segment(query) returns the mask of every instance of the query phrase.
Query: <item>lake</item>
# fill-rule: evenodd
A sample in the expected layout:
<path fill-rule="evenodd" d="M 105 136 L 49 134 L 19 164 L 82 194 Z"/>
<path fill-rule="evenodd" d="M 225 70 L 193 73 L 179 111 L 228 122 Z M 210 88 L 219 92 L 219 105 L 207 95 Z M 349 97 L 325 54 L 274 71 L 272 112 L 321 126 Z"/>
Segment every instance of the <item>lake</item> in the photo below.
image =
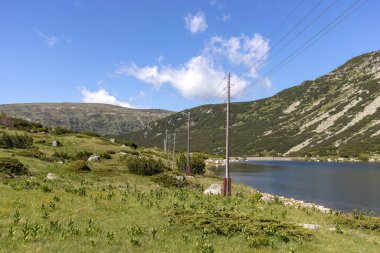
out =
<path fill-rule="evenodd" d="M 236 181 L 253 187 L 262 192 L 264 192 L 314 203 L 330 208 L 349 212 L 355 209 L 362 209 L 371 210 L 380 215 L 380 163 L 338 163 L 316 162 L 290 161 L 245 161 L 247 162 L 231 163 L 230 168 L 230 175 L 232 182 Z M 225 174 L 225 169 L 223 165 L 212 169 L 217 175 L 223 177 Z"/>

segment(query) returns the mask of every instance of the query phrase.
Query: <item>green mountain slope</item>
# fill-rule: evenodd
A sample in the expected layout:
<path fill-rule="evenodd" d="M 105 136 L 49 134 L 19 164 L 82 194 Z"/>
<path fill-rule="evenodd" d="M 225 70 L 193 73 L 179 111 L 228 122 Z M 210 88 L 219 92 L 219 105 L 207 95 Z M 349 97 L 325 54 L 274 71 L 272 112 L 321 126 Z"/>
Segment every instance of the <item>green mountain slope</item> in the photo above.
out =
<path fill-rule="evenodd" d="M 77 131 L 91 131 L 106 135 L 117 135 L 144 128 L 149 122 L 165 117 L 173 112 L 164 110 L 152 109 L 133 109 L 104 104 L 78 103 L 31 103 L 29 104 L 10 104 L 0 105 L 0 112 L 4 112 L 9 116 L 30 120 L 51 127 L 65 127 Z"/>
<path fill-rule="evenodd" d="M 287 155 L 302 155 L 309 152 L 314 153 L 324 152 L 340 155 L 357 156 L 361 154 L 380 153 L 380 50 L 359 56 L 352 59 L 328 74 L 311 81 L 306 81 L 297 86 L 285 90 L 269 98 L 251 102 L 235 103 L 231 104 L 231 151 L 233 155 L 252 155 L 281 153 Z M 144 129 L 136 132 L 128 133 L 125 137 L 146 146 L 162 146 L 166 128 L 171 133 L 177 133 L 177 148 L 184 150 L 186 141 L 186 127 L 187 111 L 191 112 L 191 140 L 192 149 L 217 153 L 224 152 L 225 135 L 225 105 L 205 105 L 177 113 L 151 123 Z"/>

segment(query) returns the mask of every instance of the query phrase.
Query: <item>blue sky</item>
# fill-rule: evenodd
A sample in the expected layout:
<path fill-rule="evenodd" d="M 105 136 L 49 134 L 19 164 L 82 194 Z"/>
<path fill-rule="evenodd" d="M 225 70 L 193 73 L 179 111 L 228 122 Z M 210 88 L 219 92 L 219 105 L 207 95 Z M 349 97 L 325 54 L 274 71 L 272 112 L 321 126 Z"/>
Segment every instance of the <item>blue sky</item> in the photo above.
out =
<path fill-rule="evenodd" d="M 183 109 L 207 103 L 223 102 L 222 94 L 226 84 L 225 73 L 232 70 L 232 93 L 234 101 L 248 101 L 270 96 L 284 89 L 325 74 L 356 55 L 380 49 L 380 33 L 377 26 L 380 22 L 380 0 L 359 0 L 358 5 L 365 4 L 330 32 L 276 72 L 270 73 L 278 64 L 316 34 L 357 0 L 280 0 L 224 1 L 220 0 L 166 1 L 143 0 L 135 1 L 65 0 L 58 1 L 28 0 L 1 0 L 0 5 L 0 31 L 1 35 L 0 54 L 0 103 L 49 102 L 102 102 L 137 108 L 159 108 L 179 111 Z M 294 10 L 293 14 L 276 30 L 279 25 Z"/>

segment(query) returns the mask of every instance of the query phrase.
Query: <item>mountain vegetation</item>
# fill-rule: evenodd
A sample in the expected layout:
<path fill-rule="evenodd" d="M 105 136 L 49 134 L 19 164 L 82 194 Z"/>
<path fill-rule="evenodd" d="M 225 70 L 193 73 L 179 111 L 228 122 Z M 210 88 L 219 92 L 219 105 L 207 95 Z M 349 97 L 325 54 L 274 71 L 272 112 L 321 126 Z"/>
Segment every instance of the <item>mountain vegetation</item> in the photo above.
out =
<path fill-rule="evenodd" d="M 263 195 L 249 187 L 234 182 L 232 196 L 204 195 L 203 190 L 213 184 L 222 184 L 221 180 L 208 171 L 203 175 L 184 176 L 183 169 L 176 166 L 171 170 L 166 155 L 160 149 L 139 147 L 135 149 L 100 137 L 68 132 L 58 135 L 48 132 L 36 132 L 1 126 L 0 135 L 15 136 L 26 136 L 33 139 L 30 147 L 0 147 L 0 252 L 200 252 L 338 252 L 379 252 L 380 218 L 363 211 L 344 213 L 337 211 L 322 213 L 316 207 L 288 206 L 277 197 L 270 201 L 263 199 Z M 104 158 L 93 162 L 83 159 L 94 153 Z M 318 228 L 314 230 L 306 228 L 318 223 Z M 176 152 L 175 157 L 179 161 L 183 154 Z M 52 146 L 53 141 L 58 141 L 60 146 Z M 208 158 L 206 154 L 196 154 L 200 157 Z"/>
<path fill-rule="evenodd" d="M 173 112 L 169 111 L 156 109 L 134 109 L 121 107 L 113 105 L 84 103 L 30 103 L 26 104 L 6 104 L 0 105 L 0 113 L 2 112 L 9 116 L 16 118 L 20 118 L 24 121 L 29 121 L 39 123 L 49 127 L 57 127 L 66 128 L 76 132 L 90 131 L 104 135 L 111 136 L 119 135 L 125 133 L 142 129 L 151 121 L 170 115 Z"/>
<path fill-rule="evenodd" d="M 310 156 L 322 154 L 330 156 L 360 158 L 368 158 L 380 153 L 380 51 L 376 51 L 353 58 L 328 74 L 311 81 L 305 81 L 297 86 L 284 90 L 272 97 L 251 102 L 231 103 L 231 153 L 236 156 L 274 156 L 278 155 L 301 156 Z M 218 154 L 224 153 L 225 137 L 225 104 L 212 104 L 197 107 L 170 115 L 150 123 L 142 130 L 126 134 L 124 137 L 144 146 L 162 146 L 166 128 L 171 133 L 176 133 L 177 138 L 176 145 L 180 150 L 185 150 L 187 138 L 187 113 L 191 112 L 191 149 Z"/>

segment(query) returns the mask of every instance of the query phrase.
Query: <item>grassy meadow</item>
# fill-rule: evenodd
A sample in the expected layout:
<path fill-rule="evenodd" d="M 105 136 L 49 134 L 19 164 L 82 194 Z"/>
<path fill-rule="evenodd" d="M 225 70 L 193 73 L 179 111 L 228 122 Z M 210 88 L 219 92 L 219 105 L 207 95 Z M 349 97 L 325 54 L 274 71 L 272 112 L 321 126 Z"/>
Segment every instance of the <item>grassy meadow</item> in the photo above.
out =
<path fill-rule="evenodd" d="M 42 133 L 26 133 L 33 137 L 33 147 L 28 149 L 8 149 L 0 148 L 0 158 L 12 157 L 17 159 L 28 168 L 29 172 L 25 175 L 11 176 L 0 171 L 0 252 L 175 252 L 328 252 L 380 252 L 380 222 L 379 218 L 369 216 L 364 212 L 345 214 L 338 212 L 323 214 L 316 210 L 291 206 L 286 206 L 277 199 L 268 203 L 260 200 L 261 194 L 249 187 L 237 183 L 233 183 L 233 196 L 229 197 L 204 195 L 203 190 L 213 183 L 221 184 L 221 180 L 207 171 L 205 175 L 196 175 L 179 182 L 170 175 L 180 173 L 166 169 L 164 173 L 152 176 L 137 175 L 129 172 L 125 157 L 134 156 L 165 160 L 165 156 L 160 150 L 139 148 L 135 151 L 103 138 L 79 134 L 68 134 L 56 136 Z M 86 173 L 75 170 L 71 166 L 77 154 L 84 151 L 95 154 L 109 154 L 98 162 L 86 163 L 92 170 Z M 313 230 L 303 228 L 301 224 L 319 224 L 321 228 Z M 0 133 L 19 134 L 23 136 L 24 132 L 2 128 Z M 63 146 L 51 147 L 52 140 L 58 140 Z M 53 173 L 58 179 L 46 180 L 47 173 Z"/>

